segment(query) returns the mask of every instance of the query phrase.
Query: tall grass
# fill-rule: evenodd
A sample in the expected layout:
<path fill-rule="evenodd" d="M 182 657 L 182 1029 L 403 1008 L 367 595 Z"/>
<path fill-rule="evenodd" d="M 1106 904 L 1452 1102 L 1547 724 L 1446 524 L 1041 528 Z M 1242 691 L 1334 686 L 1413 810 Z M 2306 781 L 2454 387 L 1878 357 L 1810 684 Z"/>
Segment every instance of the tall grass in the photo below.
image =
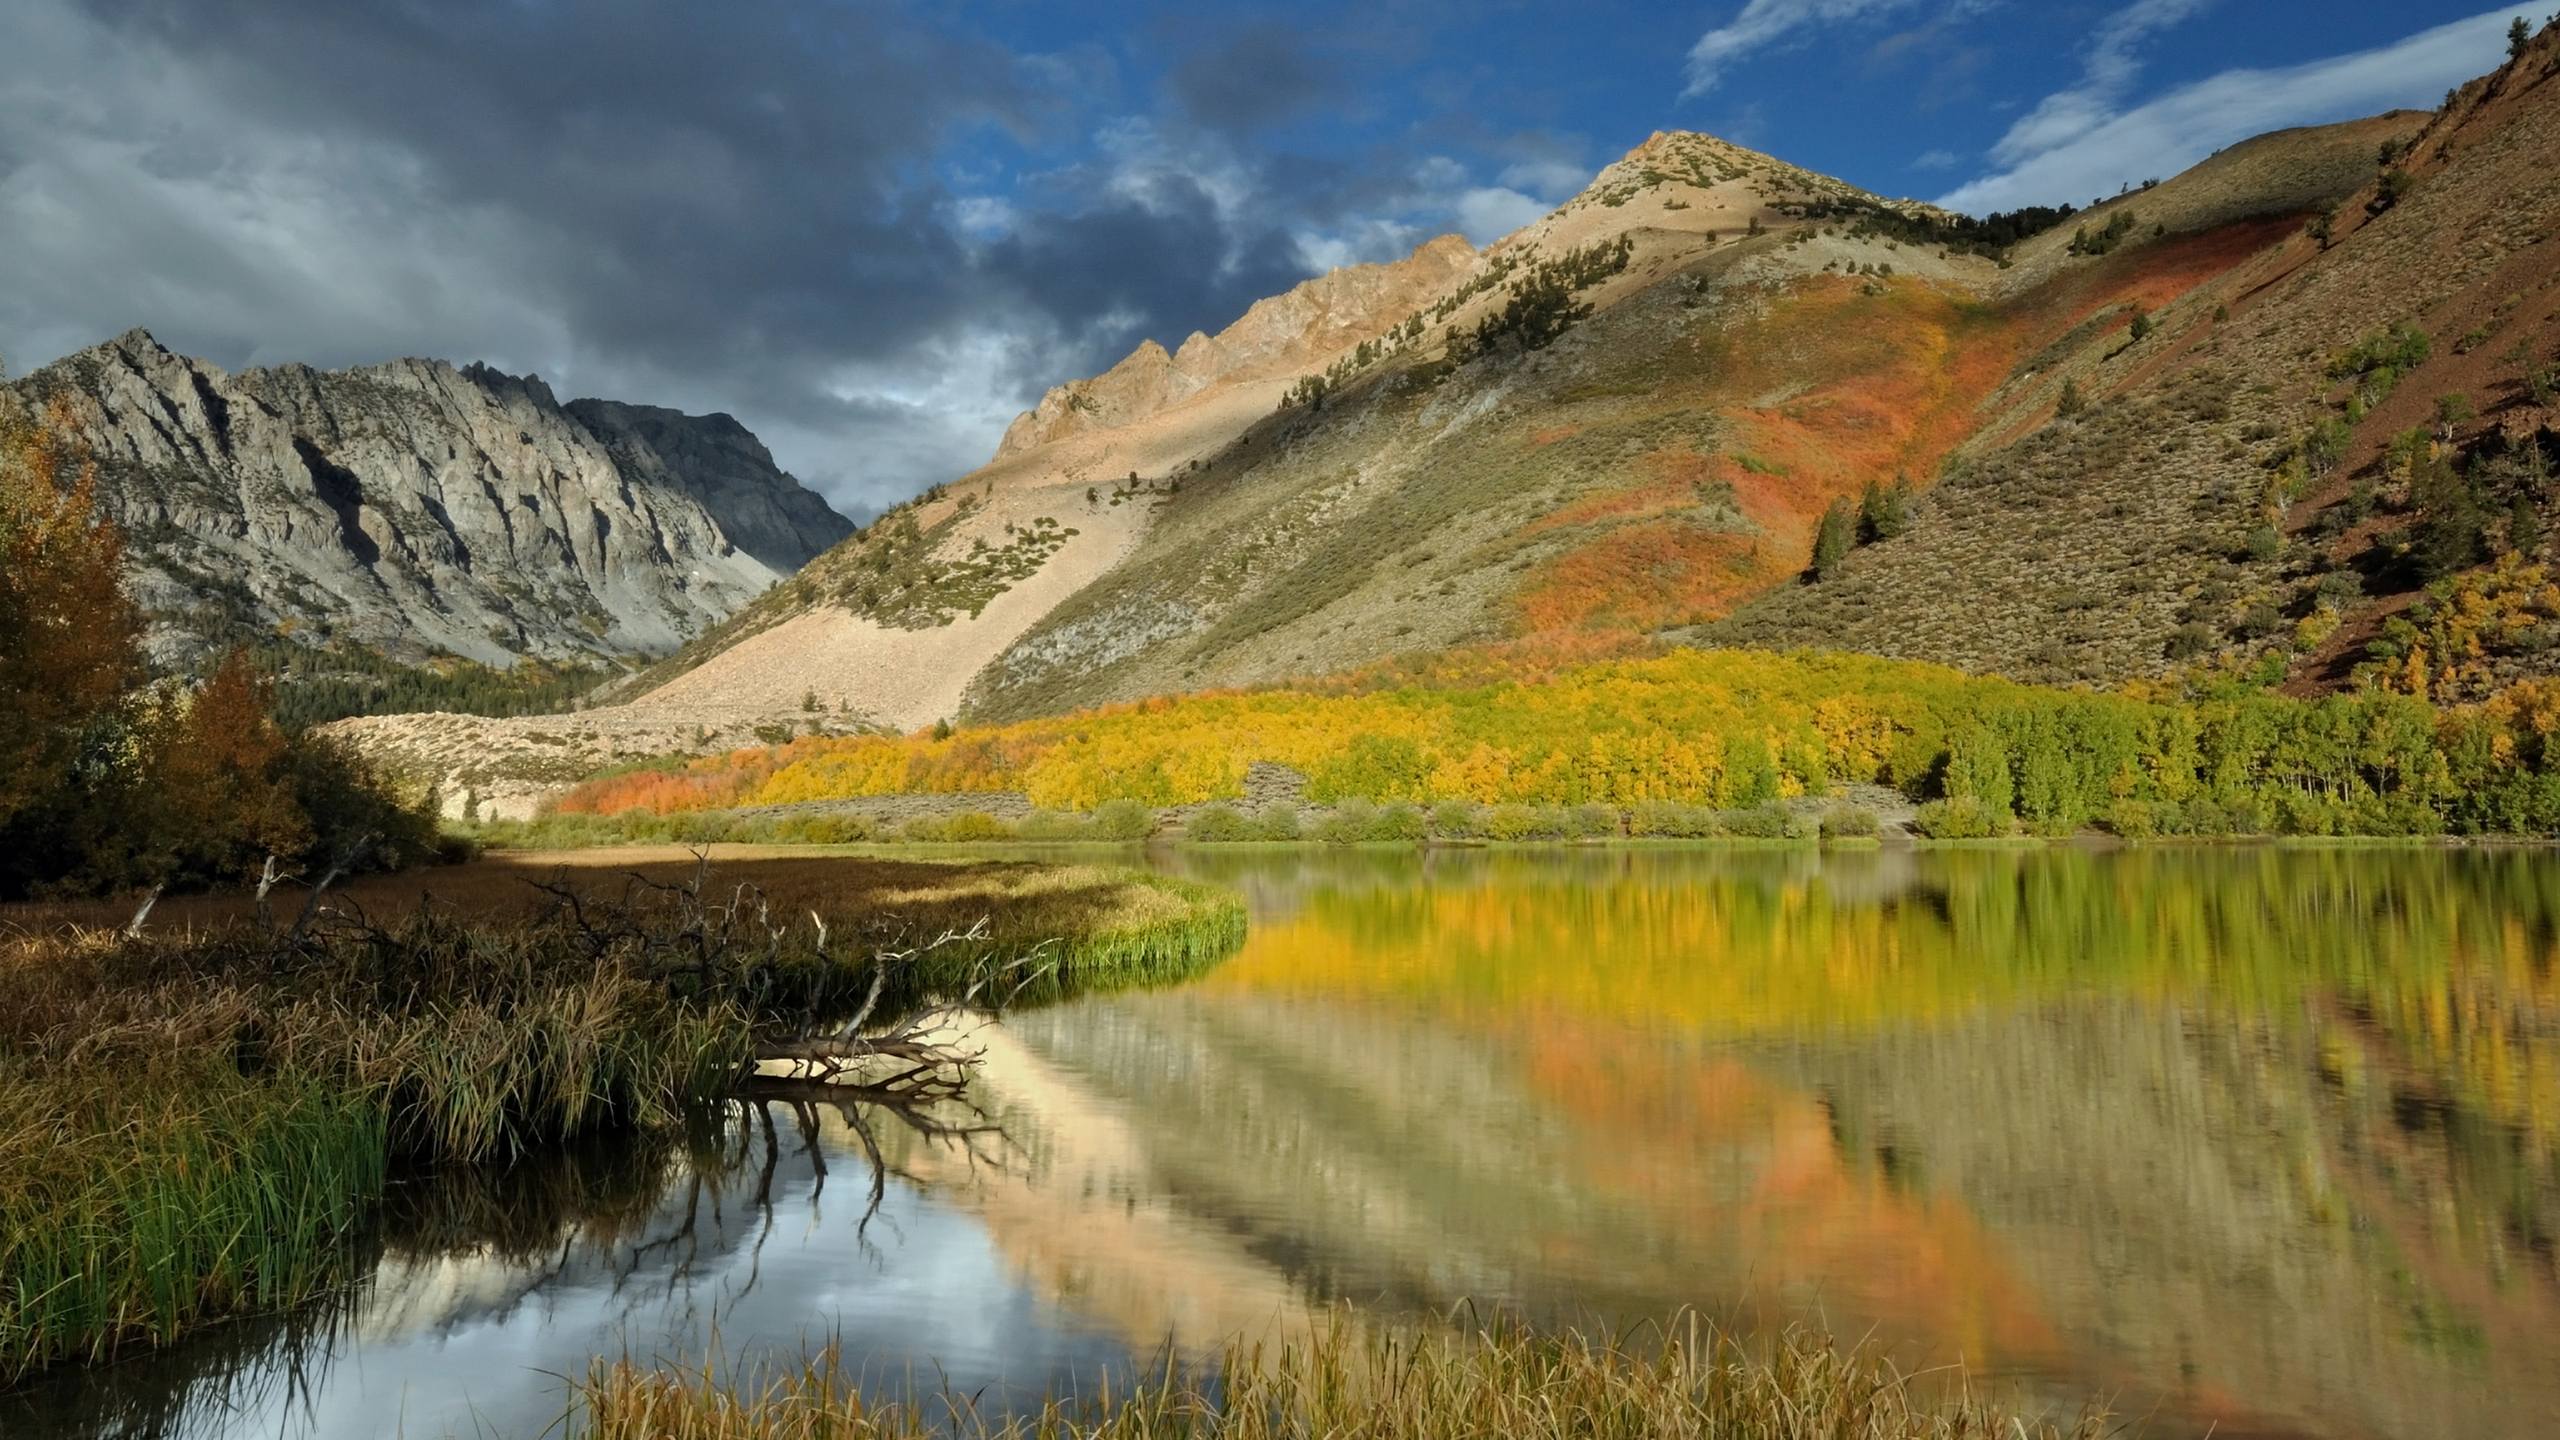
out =
<path fill-rule="evenodd" d="M 2025 1415 L 1968 1392 L 1957 1379 L 1905 1377 L 1872 1349 L 1842 1348 L 1811 1332 L 1795 1331 L 1760 1352 L 1704 1323 L 1688 1320 L 1646 1337 L 1542 1336 L 1508 1325 L 1465 1335 L 1355 1335 L 1348 1324 L 1335 1324 L 1303 1344 L 1233 1349 L 1211 1376 L 1174 1367 L 1085 1397 L 1055 1399 L 1028 1415 L 986 1416 L 966 1396 L 877 1401 L 863 1399 L 832 1349 L 788 1372 L 744 1384 L 717 1373 L 598 1362 L 577 1394 L 592 1440 L 917 1440 L 937 1434 L 984 1440 L 1454 1440 L 1462 1437 L 1550 1440 L 2091 1440 L 2107 1430 L 2096 1413 L 2058 1422 Z"/>
<path fill-rule="evenodd" d="M 184 1061 L 152 1074 L 91 1073 L 74 1078 L 0 1075 L 0 1110 L 13 1127 L 0 1135 L 0 1378 L 65 1358 L 96 1359 L 131 1341 L 166 1341 L 202 1317 L 292 1304 L 339 1278 L 334 1257 L 382 1190 L 387 1161 L 384 1114 L 364 1097 L 310 1078 L 250 1080 L 223 1064 Z"/>
<path fill-rule="evenodd" d="M 884 871 L 839 861 L 838 875 L 864 875 L 862 922 L 827 949 L 821 923 L 794 923 L 751 886 L 633 879 L 619 898 L 561 894 L 542 913 L 466 918 L 423 905 L 407 920 L 380 926 L 351 913 L 306 932 L 243 924 L 134 938 L 93 930 L 0 940 L 0 1382 L 59 1360 L 101 1358 L 132 1342 L 161 1342 L 204 1318 L 287 1306 L 344 1280 L 359 1235 L 394 1168 L 503 1162 L 595 1133 L 668 1132 L 747 1073 L 762 1028 L 869 990 L 879 935 L 963 931 L 891 987 L 923 997 L 956 991 L 998 958 L 1047 957 L 1028 999 L 1191 973 L 1233 949 L 1244 929 L 1241 903 L 1206 886 L 1093 867 L 901 866 Z M 793 871 L 794 882 L 817 891 L 825 878 Z"/>

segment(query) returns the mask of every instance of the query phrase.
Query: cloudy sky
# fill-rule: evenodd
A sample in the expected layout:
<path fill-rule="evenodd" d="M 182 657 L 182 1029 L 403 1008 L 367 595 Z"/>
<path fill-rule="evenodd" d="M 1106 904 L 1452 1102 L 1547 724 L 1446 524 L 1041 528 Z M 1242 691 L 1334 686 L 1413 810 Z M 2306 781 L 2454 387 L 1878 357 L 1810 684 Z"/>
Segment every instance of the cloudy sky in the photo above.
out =
<path fill-rule="evenodd" d="M 136 325 L 228 367 L 296 360 L 335 367 L 415 353 L 542 373 L 561 391 L 735 413 L 839 507 L 857 514 L 981 463 L 1005 422 L 1053 382 L 1103 368 L 1146 335 L 1174 343 L 1331 264 L 1388 257 L 1451 229 L 1483 243 L 1536 216 L 1657 128 L 1705 129 L 1883 192 L 1939 198 L 1975 211 L 2096 196 L 2267 129 L 2423 104 L 2498 61 L 2509 11 L 2416 0 L 1729 0 L 1706 4 L 1473 0 L 913 4 L 814 0 L 6 0 L 0 7 L 0 356 L 21 370 Z"/>

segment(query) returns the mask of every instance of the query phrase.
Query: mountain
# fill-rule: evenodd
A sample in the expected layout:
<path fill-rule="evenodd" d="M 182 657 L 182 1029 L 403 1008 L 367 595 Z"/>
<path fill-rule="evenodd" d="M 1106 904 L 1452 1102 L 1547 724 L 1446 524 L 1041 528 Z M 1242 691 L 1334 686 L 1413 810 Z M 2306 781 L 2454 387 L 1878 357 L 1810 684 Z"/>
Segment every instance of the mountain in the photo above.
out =
<path fill-rule="evenodd" d="M 1429 655 L 1519 678 L 1574 660 L 1690 643 L 1859 649 L 2043 682 L 2172 679 L 2241 671 L 2303 691 L 2380 682 L 2443 697 L 2559 666 L 2560 590 L 2543 572 L 2560 369 L 2559 35 L 2547 30 L 2508 66 L 2452 93 L 2442 109 L 2269 134 L 2087 209 L 1971 219 L 1876 195 L 1702 134 L 1656 134 L 1550 215 L 1480 251 L 1443 238 L 1399 261 L 1322 276 L 1170 351 L 1150 342 L 1103 375 L 1059 386 L 1013 424 L 991 463 L 890 512 L 724 622 L 602 696 L 634 716 L 852 715 L 889 728 L 1018 718 L 1174 692 L 1283 684 Z"/>
<path fill-rule="evenodd" d="M 1708 642 L 1852 648 L 2047 681 L 2113 681 L 2200 666 L 2247 664 L 2299 693 L 2370 683 L 2446 700 L 2478 698 L 2505 681 L 2553 672 L 2560 600 L 2543 579 L 2560 436 L 2560 86 L 2560 27 L 2551 27 L 2504 68 L 2452 92 L 2438 112 L 2330 132 L 2369 141 L 2351 182 L 2300 226 L 2238 220 L 2233 196 L 2264 192 L 2300 166 L 2271 163 L 2301 140 L 2281 135 L 2236 148 L 2177 181 L 2076 217 L 2088 235 L 2135 214 L 2130 262 L 2154 276 L 2130 301 L 2147 308 L 2139 333 L 2121 311 L 2007 374 L 1938 485 L 1913 503 L 1906 536 L 1855 551 L 1823 584 L 1785 586 L 1693 635 Z M 2031 278 L 2083 265 L 2058 232 L 2022 244 L 2014 274 Z M 2066 384 L 2086 409 L 2058 415 Z M 2180 239 L 2198 211 L 2218 223 Z M 2156 215 L 2172 235 L 2142 242 Z"/>
<path fill-rule="evenodd" d="M 1447 238 L 1394 265 L 1337 272 L 1257 307 L 1221 336 L 1141 349 L 1103 376 L 1058 387 L 1011 428 L 993 463 L 881 521 L 621 691 L 672 704 L 775 700 L 814 684 L 892 725 L 1007 718 L 1144 695 L 1343 671 L 1403 654 L 1491 644 L 1549 654 L 1599 653 L 1726 617 L 1767 592 L 1797 586 L 1823 509 L 1901 473 L 1920 486 L 2006 446 L 2058 383 L 2058 368 L 2120 340 L 2134 306 L 2157 308 L 2210 284 L 2370 178 L 2377 145 L 2418 128 L 2414 114 L 2268 137 L 2089 216 L 2137 218 L 2105 255 L 2069 244 L 2070 225 L 2008 247 L 2002 233 L 1913 202 L 1889 200 L 1702 134 L 1660 133 L 1612 165 L 1557 211 L 1478 254 Z M 2190 519 L 2241 545 L 2252 496 L 2236 492 L 2227 512 Z"/>
<path fill-rule="evenodd" d="M 0 403 L 61 413 L 97 463 L 102 505 L 125 529 L 135 592 L 153 619 L 155 651 L 178 658 L 203 646 L 284 635 L 314 646 L 351 645 L 412 662 L 446 654 L 501 665 L 523 656 L 570 660 L 661 654 L 730 614 L 853 528 L 783 471 L 735 419 L 589 400 L 560 404 L 540 378 L 417 359 L 326 373 L 299 364 L 231 373 L 168 350 L 138 329 L 0 387 Z"/>

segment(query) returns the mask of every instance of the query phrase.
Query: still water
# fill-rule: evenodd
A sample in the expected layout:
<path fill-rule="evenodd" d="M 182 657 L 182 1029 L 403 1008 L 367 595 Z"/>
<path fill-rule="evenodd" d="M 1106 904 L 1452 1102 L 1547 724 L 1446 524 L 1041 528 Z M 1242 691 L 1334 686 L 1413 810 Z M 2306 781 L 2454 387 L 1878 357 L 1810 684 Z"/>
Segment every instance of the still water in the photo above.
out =
<path fill-rule="evenodd" d="M 1154 1352 L 1292 1333 L 1338 1300 L 1416 1322 L 1473 1301 L 1556 1322 L 1627 1324 L 1693 1307 L 1747 1329 L 1808 1319 L 1886 1345 L 1906 1368 L 1951 1361 L 2065 1412 L 2096 1396 L 2155 1436 L 2514 1437 L 2560 1434 L 2560 860 L 2544 853 L 2226 850 L 1798 853 L 1671 851 L 1175 854 L 1153 862 L 1242 889 L 1254 913 L 1246 948 L 1191 984 L 1017 1013 L 994 1034 L 973 1106 L 905 1117 L 858 1107 L 740 1109 L 686 1143 L 557 1157 L 501 1175 L 450 1179 L 396 1195 L 373 1281 L 325 1312 L 226 1328 L 178 1350 L 0 1397 L 0 1434 L 534 1436 L 561 1418 L 565 1383 L 599 1356 L 774 1358 L 832 1338 L 877 1381 L 1027 1398 Z"/>

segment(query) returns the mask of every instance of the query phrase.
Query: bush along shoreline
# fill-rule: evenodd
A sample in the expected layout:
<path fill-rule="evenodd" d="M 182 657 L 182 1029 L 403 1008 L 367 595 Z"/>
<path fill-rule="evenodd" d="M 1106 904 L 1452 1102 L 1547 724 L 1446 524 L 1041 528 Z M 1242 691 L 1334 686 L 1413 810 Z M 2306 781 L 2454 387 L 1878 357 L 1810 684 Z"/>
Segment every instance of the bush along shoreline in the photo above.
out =
<path fill-rule="evenodd" d="M 1505 829 L 1558 830 L 1555 812 L 1612 807 L 1630 836 L 1663 806 L 1742 816 L 1871 785 L 1918 809 L 1911 828 L 1939 840 L 2105 832 L 2131 839 L 2191 836 L 2560 837 L 2560 682 L 2520 684 L 2478 703 L 2446 707 L 2379 691 L 2301 700 L 2225 682 L 2116 692 L 2038 688 L 1913 662 L 1820 652 L 1685 651 L 1578 667 L 1529 683 L 1495 678 L 1455 656 L 1413 675 L 1372 675 L 1322 688 L 1194 695 L 992 727 L 889 737 L 813 739 L 585 783 L 557 801 L 557 815 L 633 823 L 721 813 L 739 817 L 897 797 L 1004 798 L 1049 817 L 1119 806 L 1164 813 L 1223 803 L 1247 810 L 1254 775 L 1282 769 L 1301 778 L 1309 811 L 1469 804 L 1501 816 Z M 943 819 L 846 837 L 868 841 L 922 839 Z"/>
<path fill-rule="evenodd" d="M 1058 998 L 1082 988 L 1167 982 L 1216 963 L 1243 939 L 1242 901 L 1213 886 L 1097 867 L 900 865 L 881 904 L 798 918 L 704 864 L 689 881 L 635 875 L 617 892 L 589 893 L 548 881 L 538 914 L 467 917 L 422 904 L 407 918 L 377 924 L 353 904 L 187 931 L 0 933 L 0 1154 L 0 1385 L 52 1364 L 101 1361 L 227 1317 L 288 1309 L 348 1282 L 388 1183 L 424 1169 L 515 1160 L 592 1136 L 665 1134 L 746 1084 L 759 1060 L 858 1059 L 887 1042 L 933 1057 L 922 1017 Z M 949 1084 L 965 1079 L 966 1055 L 942 1054 L 931 1068 Z"/>

